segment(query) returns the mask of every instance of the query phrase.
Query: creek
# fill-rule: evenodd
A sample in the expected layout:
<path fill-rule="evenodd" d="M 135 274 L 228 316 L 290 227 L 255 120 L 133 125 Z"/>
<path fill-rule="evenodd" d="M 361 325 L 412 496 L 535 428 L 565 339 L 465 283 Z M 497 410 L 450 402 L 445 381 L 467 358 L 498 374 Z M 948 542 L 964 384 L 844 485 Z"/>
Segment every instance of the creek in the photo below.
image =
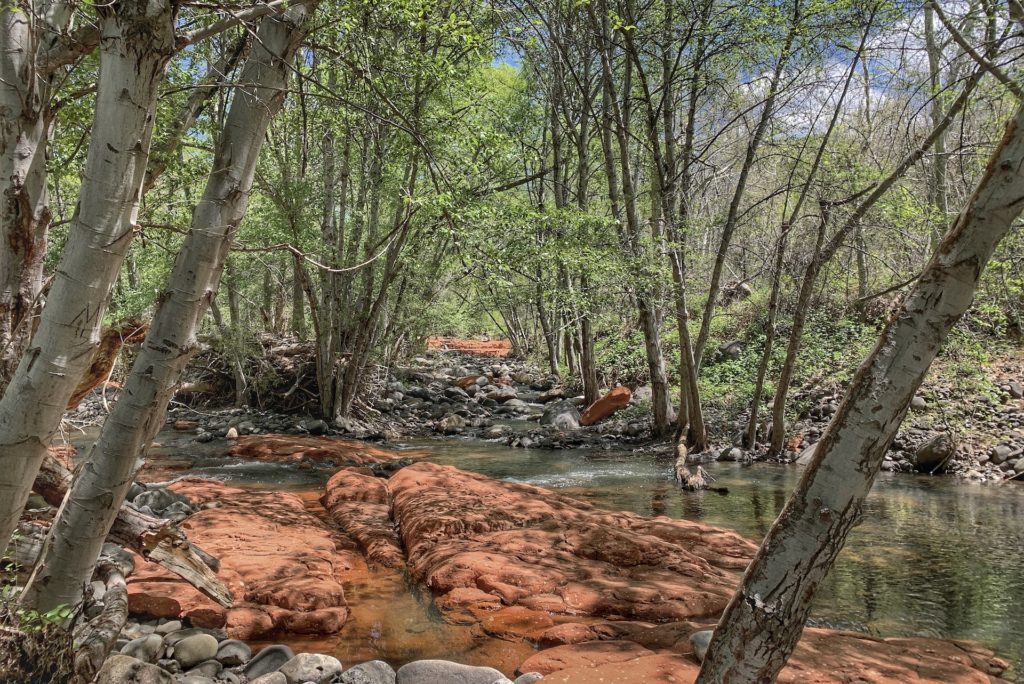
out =
<path fill-rule="evenodd" d="M 862 631 L 881 636 L 922 636 L 978 641 L 1012 662 L 1017 673 L 1024 661 L 1024 494 L 1018 484 L 982 485 L 945 477 L 881 473 L 865 506 L 863 521 L 854 531 L 814 602 L 813 620 L 820 625 Z M 547 487 L 607 509 L 696 520 L 732 529 L 755 540 L 763 537 L 802 474 L 799 466 L 717 463 L 706 468 L 728 494 L 681 492 L 672 481 L 672 460 L 646 451 L 588 448 L 557 450 L 516 449 L 477 440 L 422 439 L 398 447 L 404 456 L 453 466 L 500 479 Z M 366 581 L 345 589 L 353 613 L 342 634 L 314 639 L 286 637 L 295 648 L 333 652 L 349 663 L 378 657 L 397 665 L 419 658 L 442 657 L 509 670 L 531 652 L 532 646 L 485 637 L 476 626 L 447 624 L 426 591 L 417 588 L 403 573 L 367 567 Z M 301 492 L 313 510 L 327 473 L 285 465 L 247 462 L 223 458 L 223 445 L 187 443 L 180 434 L 164 433 L 164 446 L 153 455 L 154 464 L 184 456 L 193 462 L 188 474 L 259 488 L 286 489 Z"/>

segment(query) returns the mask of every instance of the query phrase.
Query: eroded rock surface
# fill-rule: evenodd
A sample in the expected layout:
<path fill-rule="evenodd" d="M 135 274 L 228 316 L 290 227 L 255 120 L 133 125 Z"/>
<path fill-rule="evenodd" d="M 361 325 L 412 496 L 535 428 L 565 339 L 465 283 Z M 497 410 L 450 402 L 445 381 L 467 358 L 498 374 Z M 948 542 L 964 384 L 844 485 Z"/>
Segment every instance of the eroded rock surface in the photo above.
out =
<path fill-rule="evenodd" d="M 357 551 L 325 523 L 307 511 L 302 499 L 292 493 L 247 491 L 210 481 L 184 480 L 173 485 L 174 490 L 187 495 L 194 502 L 210 506 L 189 517 L 183 525 L 190 539 L 220 560 L 219 574 L 234 595 L 235 603 L 231 609 L 224 609 L 176 576 L 138 558 L 136 571 L 128 580 L 130 612 L 151 617 L 188 618 L 196 626 L 225 628 L 230 636 L 241 639 L 256 638 L 276 629 L 313 634 L 328 634 L 340 631 L 348 615 L 342 581 L 344 574 L 357 560 Z"/>
<path fill-rule="evenodd" d="M 496 598 L 504 605 L 515 605 L 547 613 L 617 619 L 664 621 L 716 615 L 723 610 L 741 571 L 755 550 L 754 545 L 733 533 L 691 522 L 658 518 L 651 519 L 627 513 L 611 513 L 537 487 L 508 483 L 434 464 L 420 462 L 396 473 L 388 482 L 394 518 L 399 527 L 412 575 L 440 595 L 444 605 L 486 610 L 495 607 L 466 592 L 473 589 Z"/>

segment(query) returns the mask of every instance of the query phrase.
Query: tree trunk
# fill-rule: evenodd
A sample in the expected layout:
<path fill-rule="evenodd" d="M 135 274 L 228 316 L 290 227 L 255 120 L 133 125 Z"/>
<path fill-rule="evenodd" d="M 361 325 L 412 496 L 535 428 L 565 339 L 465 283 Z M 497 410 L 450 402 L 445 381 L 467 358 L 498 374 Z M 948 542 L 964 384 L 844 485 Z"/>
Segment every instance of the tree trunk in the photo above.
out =
<path fill-rule="evenodd" d="M 1011 121 L 978 186 L 898 312 L 888 323 L 874 351 L 859 369 L 799 485 L 770 530 L 721 619 L 710 644 L 697 683 L 774 682 L 801 635 L 815 593 L 843 547 L 849 533 L 862 517 L 862 506 L 909 405 L 951 328 L 970 306 L 979 277 L 997 245 L 1021 213 L 1024 190 L 1024 111 L 1022 107 Z"/>
<path fill-rule="evenodd" d="M 70 8 L 62 3 L 46 2 L 28 6 L 28 12 L 14 3 L 0 8 L 0 104 L 0 232 L 0 392 L 2 396 L 32 335 L 34 319 L 39 308 L 48 227 L 51 219 L 46 174 L 46 149 L 52 122 L 50 109 L 51 77 L 38 71 L 36 65 L 43 50 L 50 47 L 67 25 L 71 15 Z M 39 16 L 28 15 L 34 9 Z"/>
<path fill-rule="evenodd" d="M 34 478 L 75 386 L 91 362 L 109 296 L 132 238 L 141 186 L 148 160 L 158 88 L 174 46 L 175 11 L 169 2 L 123 1 L 97 7 L 104 37 L 100 50 L 100 74 L 93 127 L 78 207 L 38 331 L 24 354 L 0 406 L 0 545 L 5 546 L 24 506 Z"/>
<path fill-rule="evenodd" d="M 45 611 L 62 604 L 74 605 L 81 597 L 81 589 L 91 575 L 103 543 L 131 483 L 139 456 L 145 457 L 152 440 L 164 422 L 168 402 L 186 364 L 197 349 L 196 331 L 218 286 L 233 235 L 245 213 L 260 150 L 270 121 L 282 104 L 293 55 L 304 33 L 307 5 L 298 4 L 281 14 L 263 18 L 252 55 L 244 67 L 218 146 L 204 196 L 194 211 L 191 229 L 178 256 L 145 341 L 121 395 L 86 460 L 59 515 L 27 593 L 36 610 Z"/>

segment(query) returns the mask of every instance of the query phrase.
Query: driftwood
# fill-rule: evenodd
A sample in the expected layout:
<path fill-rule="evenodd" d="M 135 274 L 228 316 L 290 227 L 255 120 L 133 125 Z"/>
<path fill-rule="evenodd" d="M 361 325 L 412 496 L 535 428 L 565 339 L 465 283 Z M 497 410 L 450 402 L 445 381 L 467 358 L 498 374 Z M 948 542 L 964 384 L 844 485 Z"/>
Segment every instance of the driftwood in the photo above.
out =
<path fill-rule="evenodd" d="M 136 552 L 148 560 L 155 562 L 181 577 L 222 606 L 228 607 L 232 606 L 232 595 L 216 575 L 219 564 L 215 558 L 189 542 L 186 536 L 173 521 L 145 514 L 127 502 L 122 506 L 107 539 Z M 52 506 L 59 507 L 72 480 L 72 473 L 53 456 L 47 456 L 34 484 L 34 490 Z"/>
<path fill-rule="evenodd" d="M 691 472 L 687 460 L 687 452 L 685 446 L 681 444 L 677 447 L 677 457 L 674 470 L 676 479 L 684 491 L 696 491 L 707 490 L 716 492 L 720 494 L 728 494 L 728 488 L 722 487 L 712 487 L 709 483 L 715 479 L 700 465 L 696 465 L 696 472 Z"/>
<path fill-rule="evenodd" d="M 121 349 L 124 344 L 134 344 L 143 341 L 149 326 L 134 319 L 130 319 L 116 327 L 105 330 L 102 334 L 100 343 L 95 352 L 90 367 L 76 388 L 67 405 L 67 409 L 73 409 L 97 386 L 106 381 Z"/>
<path fill-rule="evenodd" d="M 100 613 L 91 619 L 83 619 L 74 630 L 74 641 L 76 645 L 74 660 L 75 684 L 85 684 L 93 680 L 120 634 L 128 618 L 128 596 L 125 578 L 133 571 L 134 565 L 131 555 L 113 544 L 106 544 L 97 565 L 94 577 L 104 583 L 103 607 Z"/>

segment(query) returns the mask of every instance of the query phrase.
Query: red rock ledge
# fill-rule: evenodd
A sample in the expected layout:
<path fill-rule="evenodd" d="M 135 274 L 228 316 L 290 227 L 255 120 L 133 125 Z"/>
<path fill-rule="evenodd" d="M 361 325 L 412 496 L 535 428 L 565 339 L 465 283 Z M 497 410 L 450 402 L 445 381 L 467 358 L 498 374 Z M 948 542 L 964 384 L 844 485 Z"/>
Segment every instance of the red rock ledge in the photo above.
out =
<path fill-rule="evenodd" d="M 712 628 L 757 547 L 735 533 L 693 522 L 609 512 L 538 487 L 502 482 L 436 464 L 418 463 L 398 471 L 386 483 L 356 469 L 341 470 L 329 483 L 323 501 L 336 524 L 358 539 L 373 561 L 375 555 L 395 564 L 403 551 L 411 575 L 438 595 L 438 603 L 450 621 L 478 623 L 488 634 L 507 639 L 527 639 L 545 648 L 521 664 L 518 670 L 544 672 L 546 682 L 579 684 L 629 682 L 692 682 L 699 668 L 688 639 L 694 631 Z M 996 683 L 1008 665 L 987 650 L 971 644 L 930 639 L 882 639 L 846 632 L 808 628 L 779 682 L 810 683 Z"/>

